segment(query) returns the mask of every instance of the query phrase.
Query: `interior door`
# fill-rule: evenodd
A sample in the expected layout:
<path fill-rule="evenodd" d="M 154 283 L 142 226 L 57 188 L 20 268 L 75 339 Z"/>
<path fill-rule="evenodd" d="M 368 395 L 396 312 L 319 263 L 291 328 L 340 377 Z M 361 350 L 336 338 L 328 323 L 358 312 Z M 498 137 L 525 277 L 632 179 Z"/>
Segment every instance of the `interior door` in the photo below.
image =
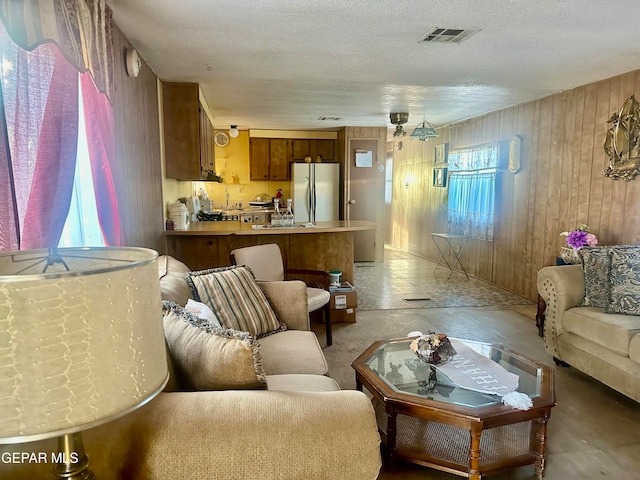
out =
<path fill-rule="evenodd" d="M 377 189 L 376 184 L 378 167 L 377 160 L 377 140 L 351 139 L 349 143 L 349 156 L 347 160 L 349 164 L 349 182 L 347 204 L 347 219 L 352 220 L 365 220 L 376 222 Z M 354 232 L 354 261 L 375 261 L 375 230 Z M 364 162 L 359 162 L 362 166 L 356 166 L 356 152 L 362 153 L 371 152 L 371 166 Z"/>

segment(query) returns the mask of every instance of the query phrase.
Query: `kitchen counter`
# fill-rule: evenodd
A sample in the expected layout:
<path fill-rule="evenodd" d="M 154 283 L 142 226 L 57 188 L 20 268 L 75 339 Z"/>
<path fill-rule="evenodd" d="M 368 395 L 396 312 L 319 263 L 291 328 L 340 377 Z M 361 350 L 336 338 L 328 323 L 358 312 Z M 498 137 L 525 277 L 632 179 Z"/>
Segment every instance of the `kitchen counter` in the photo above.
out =
<path fill-rule="evenodd" d="M 187 230 L 175 230 L 165 231 L 165 236 L 198 235 L 261 235 L 265 234 L 272 235 L 309 234 L 366 230 L 376 230 L 377 224 L 367 221 L 355 220 L 353 221 L 344 221 L 316 222 L 315 227 L 308 227 L 297 223 L 295 227 L 272 227 L 269 225 L 258 225 L 233 221 L 201 222 L 192 222 Z"/>
<path fill-rule="evenodd" d="M 274 227 L 262 225 L 255 229 L 251 224 L 235 221 L 220 221 L 218 222 L 192 222 L 187 230 L 174 230 L 164 232 L 167 253 L 182 261 L 192 269 L 197 270 L 226 266 L 230 264 L 230 254 L 232 250 L 247 246 L 270 243 L 277 243 L 282 251 L 285 268 L 319 270 L 342 270 L 344 280 L 353 283 L 354 241 L 354 231 L 376 230 L 377 224 L 367 221 L 349 221 L 317 222 L 315 227 Z"/>

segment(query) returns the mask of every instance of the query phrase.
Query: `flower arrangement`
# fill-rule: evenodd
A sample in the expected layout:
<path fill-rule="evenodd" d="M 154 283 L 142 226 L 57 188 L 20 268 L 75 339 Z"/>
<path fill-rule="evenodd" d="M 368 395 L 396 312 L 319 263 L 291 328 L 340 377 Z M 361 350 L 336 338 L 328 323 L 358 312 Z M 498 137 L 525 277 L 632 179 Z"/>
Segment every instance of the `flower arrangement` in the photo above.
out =
<path fill-rule="evenodd" d="M 563 232 L 560 234 L 567 237 L 566 242 L 568 246 L 575 249 L 579 249 L 585 246 L 594 246 L 598 244 L 598 240 L 596 236 L 590 230 L 589 226 L 585 224 L 581 224 L 576 230 Z"/>
<path fill-rule="evenodd" d="M 410 349 L 422 360 L 433 365 L 444 363 L 456 354 L 455 350 L 452 346 L 449 340 L 445 334 L 438 334 L 431 331 L 425 335 L 420 332 L 410 332 L 409 337 L 416 337 L 410 344 Z"/>

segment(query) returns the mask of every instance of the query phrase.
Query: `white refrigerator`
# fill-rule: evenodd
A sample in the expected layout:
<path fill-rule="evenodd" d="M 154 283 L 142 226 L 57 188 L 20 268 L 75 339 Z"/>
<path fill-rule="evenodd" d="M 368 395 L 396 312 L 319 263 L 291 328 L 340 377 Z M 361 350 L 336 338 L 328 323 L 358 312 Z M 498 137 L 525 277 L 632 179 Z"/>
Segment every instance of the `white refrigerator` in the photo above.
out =
<path fill-rule="evenodd" d="M 302 223 L 324 221 L 337 221 L 339 217 L 339 163 L 293 163 L 292 168 L 292 180 L 291 189 L 295 222 Z"/>

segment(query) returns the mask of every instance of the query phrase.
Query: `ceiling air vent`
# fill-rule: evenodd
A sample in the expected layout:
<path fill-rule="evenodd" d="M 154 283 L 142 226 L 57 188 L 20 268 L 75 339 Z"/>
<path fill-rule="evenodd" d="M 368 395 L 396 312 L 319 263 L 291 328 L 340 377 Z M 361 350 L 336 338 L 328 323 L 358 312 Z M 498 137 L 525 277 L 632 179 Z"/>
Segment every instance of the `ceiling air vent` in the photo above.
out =
<path fill-rule="evenodd" d="M 418 43 L 461 43 L 476 33 L 480 31 L 480 29 L 470 29 L 448 28 L 444 28 L 436 27 L 428 32 L 419 39 Z"/>

